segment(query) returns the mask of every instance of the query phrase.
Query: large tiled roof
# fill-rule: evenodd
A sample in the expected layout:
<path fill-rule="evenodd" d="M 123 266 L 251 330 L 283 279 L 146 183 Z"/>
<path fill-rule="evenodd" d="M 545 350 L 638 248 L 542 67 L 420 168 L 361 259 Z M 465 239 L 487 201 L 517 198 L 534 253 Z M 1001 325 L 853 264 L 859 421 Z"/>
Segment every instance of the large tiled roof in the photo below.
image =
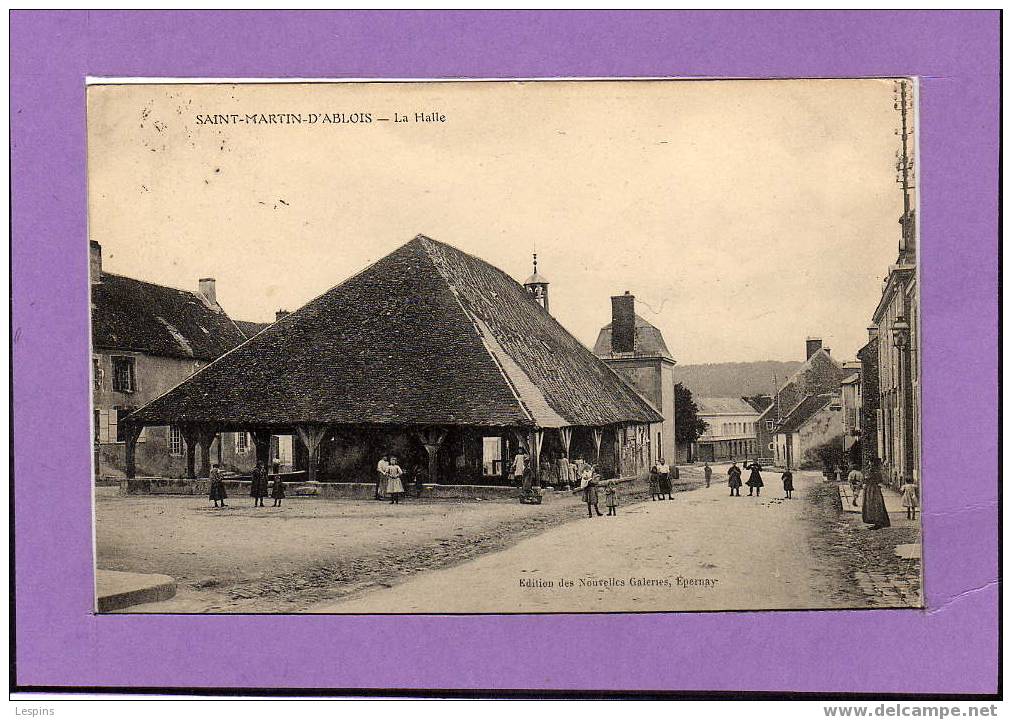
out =
<path fill-rule="evenodd" d="M 635 318 L 634 333 L 634 356 L 651 357 L 662 357 L 674 360 L 665 343 L 661 331 L 646 320 L 637 314 Z M 594 348 L 595 355 L 602 357 L 608 357 L 613 354 L 612 345 L 612 324 L 610 323 L 600 329 Z"/>
<path fill-rule="evenodd" d="M 421 235 L 271 326 L 134 414 L 145 423 L 215 422 L 240 426 L 284 426 L 302 422 L 352 424 L 527 426 L 604 425 L 663 420 L 649 404 L 572 336 L 513 279 L 488 263 Z"/>
<path fill-rule="evenodd" d="M 245 340 L 245 336 L 220 307 L 205 300 L 200 294 L 154 284 L 110 273 L 102 273 L 101 282 L 91 285 L 92 342 L 95 348 L 139 352 L 159 356 L 213 360 Z"/>
<path fill-rule="evenodd" d="M 759 415 L 753 406 L 746 402 L 742 398 L 734 397 L 722 397 L 718 398 L 695 398 L 694 401 L 696 403 L 698 415 Z"/>
<path fill-rule="evenodd" d="M 796 432 L 801 427 L 814 415 L 825 407 L 832 401 L 838 397 L 833 392 L 815 395 L 811 395 L 803 399 L 797 406 L 792 409 L 777 428 L 775 432 L 782 433 Z"/>

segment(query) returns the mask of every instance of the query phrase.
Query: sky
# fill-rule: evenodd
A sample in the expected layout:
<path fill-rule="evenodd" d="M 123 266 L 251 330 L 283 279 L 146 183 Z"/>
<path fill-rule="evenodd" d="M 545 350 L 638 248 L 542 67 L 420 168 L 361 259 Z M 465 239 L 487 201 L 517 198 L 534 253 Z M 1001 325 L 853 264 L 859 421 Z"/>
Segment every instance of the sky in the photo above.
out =
<path fill-rule="evenodd" d="M 219 302 L 234 319 L 269 321 L 278 309 L 294 310 L 421 233 L 482 258 L 522 281 L 531 273 L 531 252 L 538 251 L 539 271 L 549 279 L 551 313 L 589 347 L 610 319 L 610 296 L 628 291 L 635 295 L 637 313 L 659 328 L 679 364 L 764 360 L 803 360 L 805 337 L 819 335 L 839 359 L 852 359 L 864 342 L 888 266 L 895 261 L 902 201 L 893 166 L 898 143 L 892 80 L 506 82 L 159 85 L 92 85 L 88 90 L 89 235 L 103 246 L 104 270 L 174 287 L 196 290 L 198 277 L 215 277 Z M 263 116 L 267 123 L 207 122 L 213 116 Z M 415 122 L 416 112 L 445 117 L 441 122 Z M 373 121 L 351 123 L 353 113 Z M 303 123 L 283 122 L 298 114 Z"/>

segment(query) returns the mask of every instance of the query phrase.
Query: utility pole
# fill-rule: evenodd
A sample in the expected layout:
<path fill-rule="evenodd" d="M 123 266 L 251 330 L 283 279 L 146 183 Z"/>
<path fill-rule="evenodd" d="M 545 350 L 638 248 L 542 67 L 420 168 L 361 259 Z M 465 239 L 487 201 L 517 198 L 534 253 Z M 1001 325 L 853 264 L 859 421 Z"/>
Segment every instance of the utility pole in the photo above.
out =
<path fill-rule="evenodd" d="M 896 153 L 896 182 L 902 187 L 904 210 L 901 220 L 902 230 L 899 250 L 902 254 L 913 250 L 914 233 L 913 212 L 910 192 L 915 189 L 915 175 L 913 151 L 913 134 L 910 128 L 910 116 L 913 111 L 913 95 L 908 79 L 896 81 L 894 88 L 894 109 L 898 110 L 900 115 L 900 127 L 894 133 L 900 137 L 900 147 Z"/>

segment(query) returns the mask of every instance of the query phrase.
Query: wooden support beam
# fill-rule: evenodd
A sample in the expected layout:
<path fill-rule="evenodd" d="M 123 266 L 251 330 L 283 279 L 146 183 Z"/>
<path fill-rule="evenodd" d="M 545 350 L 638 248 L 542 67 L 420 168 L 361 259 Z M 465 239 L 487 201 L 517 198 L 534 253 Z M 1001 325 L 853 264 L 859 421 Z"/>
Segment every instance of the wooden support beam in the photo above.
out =
<path fill-rule="evenodd" d="M 179 429 L 185 445 L 186 459 L 186 477 L 192 479 L 196 477 L 195 466 L 196 449 L 199 442 L 199 435 L 195 427 L 191 425 L 180 425 Z"/>
<path fill-rule="evenodd" d="M 136 448 L 138 439 L 143 428 L 141 425 L 130 423 L 124 423 L 124 431 L 126 447 L 125 468 L 126 478 L 132 478 L 136 477 Z"/>
<path fill-rule="evenodd" d="M 204 478 L 210 477 L 210 448 L 217 434 L 213 427 L 205 426 L 200 426 L 197 431 L 197 438 L 200 449 L 200 460 L 199 477 Z"/>
<path fill-rule="evenodd" d="M 307 452 L 307 479 L 310 483 L 315 481 L 319 456 L 319 446 L 327 430 L 326 426 L 313 424 L 296 425 L 296 431 L 300 439 L 306 448 Z"/>
<path fill-rule="evenodd" d="M 272 433 L 267 430 L 255 430 L 250 433 L 252 437 L 255 449 L 256 458 L 256 462 L 263 465 L 270 472 L 270 457 Z"/>

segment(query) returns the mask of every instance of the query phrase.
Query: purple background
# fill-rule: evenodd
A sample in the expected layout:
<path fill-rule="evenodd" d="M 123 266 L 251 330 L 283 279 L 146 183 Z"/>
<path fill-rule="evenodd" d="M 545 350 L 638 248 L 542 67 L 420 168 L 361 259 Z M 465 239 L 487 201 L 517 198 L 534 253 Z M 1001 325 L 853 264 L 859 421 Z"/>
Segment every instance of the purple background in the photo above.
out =
<path fill-rule="evenodd" d="M 997 690 L 997 357 L 998 12 L 725 12 L 646 13 L 292 12 L 14 12 L 11 18 L 11 85 L 17 670 L 20 685 L 314 687 L 512 688 L 950 693 L 989 693 Z M 926 593 L 930 610 L 736 614 L 418 617 L 94 616 L 90 501 L 89 368 L 84 76 L 241 77 L 864 76 L 921 74 L 921 194 Z"/>

